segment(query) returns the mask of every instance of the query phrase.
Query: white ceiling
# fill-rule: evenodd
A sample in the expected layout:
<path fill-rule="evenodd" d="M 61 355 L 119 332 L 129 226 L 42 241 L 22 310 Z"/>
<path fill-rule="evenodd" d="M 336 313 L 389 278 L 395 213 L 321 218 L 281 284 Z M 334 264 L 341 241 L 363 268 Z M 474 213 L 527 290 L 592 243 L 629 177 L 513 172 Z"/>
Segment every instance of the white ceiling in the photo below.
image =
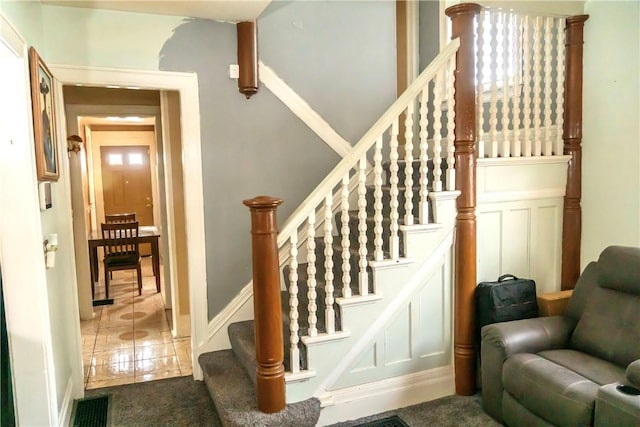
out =
<path fill-rule="evenodd" d="M 72 7 L 90 8 L 166 15 L 181 16 L 235 22 L 252 20 L 257 18 L 272 0 L 183 0 L 179 1 L 169 0 L 141 0 L 133 1 L 111 0 L 39 0 L 45 4 Z"/>

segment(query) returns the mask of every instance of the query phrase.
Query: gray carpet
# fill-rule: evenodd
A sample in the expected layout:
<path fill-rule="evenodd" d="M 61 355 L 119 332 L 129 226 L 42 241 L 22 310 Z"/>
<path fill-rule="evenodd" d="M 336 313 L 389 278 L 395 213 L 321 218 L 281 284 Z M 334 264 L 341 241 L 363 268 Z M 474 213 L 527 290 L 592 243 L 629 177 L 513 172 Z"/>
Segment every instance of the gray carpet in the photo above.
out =
<path fill-rule="evenodd" d="M 86 391 L 86 397 L 107 394 L 111 394 L 111 403 L 110 414 L 111 426 L 141 427 L 146 426 L 205 426 L 218 427 L 222 425 L 203 381 L 195 381 L 189 376 L 97 389 Z"/>
<path fill-rule="evenodd" d="M 203 382 L 195 381 L 190 377 L 179 377 L 142 383 L 110 387 L 86 391 L 87 397 L 111 393 L 111 426 L 141 427 L 146 426 L 205 426 L 220 427 L 222 424 L 205 386 Z M 501 426 L 497 422 L 483 412 L 479 397 L 449 396 L 441 399 L 352 421 L 336 424 L 331 427 L 354 427 L 365 422 L 383 418 L 396 414 L 411 427 L 433 426 L 442 427 L 448 426 L 483 427 Z"/>
<path fill-rule="evenodd" d="M 359 419 L 335 424 L 330 427 L 355 427 L 363 423 L 396 415 L 411 427 L 422 427 L 426 426 L 433 427 L 498 427 L 502 425 L 493 419 L 482 410 L 480 397 L 477 395 L 468 397 L 464 396 L 450 396 L 428 402 Z"/>

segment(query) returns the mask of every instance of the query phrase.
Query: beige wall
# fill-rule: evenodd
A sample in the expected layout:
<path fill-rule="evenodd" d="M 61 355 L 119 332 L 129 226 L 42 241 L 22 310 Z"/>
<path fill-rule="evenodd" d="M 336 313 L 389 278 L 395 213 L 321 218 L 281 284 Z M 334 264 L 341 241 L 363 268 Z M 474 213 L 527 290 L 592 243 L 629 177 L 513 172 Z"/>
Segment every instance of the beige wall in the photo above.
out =
<path fill-rule="evenodd" d="M 584 12 L 591 16 L 585 24 L 584 63 L 582 208 L 583 216 L 581 264 L 583 268 L 589 262 L 597 259 L 601 251 L 610 244 L 640 246 L 640 30 L 640 3 L 636 1 L 587 1 Z"/>

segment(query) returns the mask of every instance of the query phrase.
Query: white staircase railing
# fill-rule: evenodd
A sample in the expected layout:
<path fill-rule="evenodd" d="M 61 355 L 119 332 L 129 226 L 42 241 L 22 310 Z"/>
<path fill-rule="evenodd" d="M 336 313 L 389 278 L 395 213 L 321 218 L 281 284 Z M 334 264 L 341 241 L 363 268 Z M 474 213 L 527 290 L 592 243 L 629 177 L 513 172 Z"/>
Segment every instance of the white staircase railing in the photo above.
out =
<path fill-rule="evenodd" d="M 398 260 L 401 256 L 399 225 L 424 224 L 429 223 L 429 192 L 455 189 L 453 133 L 454 129 L 453 86 L 456 54 L 460 42 L 454 39 L 391 106 L 289 218 L 278 235 L 281 268 L 287 266 L 288 297 L 289 336 L 285 336 L 289 353 L 289 369 L 293 374 L 304 370 L 304 362 L 300 363 L 300 341 L 304 336 L 327 337 L 340 333 L 336 320 L 334 306 L 336 298 L 354 298 L 369 294 L 369 261 Z M 399 149 L 398 133 L 400 120 L 404 113 L 404 149 Z M 387 169 L 387 186 L 383 185 L 383 164 Z M 443 159 L 441 143 L 447 148 Z M 324 259 L 324 263 L 317 262 L 319 253 Z M 440 166 L 446 166 L 443 178 Z M 306 290 L 306 298 L 298 294 Z M 317 289 L 319 282 L 325 288 Z M 302 307 L 306 315 L 300 315 Z M 318 244 L 324 246 L 320 252 Z M 305 307 L 299 305 L 305 300 Z"/>
<path fill-rule="evenodd" d="M 478 16 L 476 40 L 477 112 L 478 158 L 563 155 L 563 142 L 562 138 L 565 68 L 565 34 L 566 17 L 558 17 L 525 15 L 510 11 L 483 9 Z"/>

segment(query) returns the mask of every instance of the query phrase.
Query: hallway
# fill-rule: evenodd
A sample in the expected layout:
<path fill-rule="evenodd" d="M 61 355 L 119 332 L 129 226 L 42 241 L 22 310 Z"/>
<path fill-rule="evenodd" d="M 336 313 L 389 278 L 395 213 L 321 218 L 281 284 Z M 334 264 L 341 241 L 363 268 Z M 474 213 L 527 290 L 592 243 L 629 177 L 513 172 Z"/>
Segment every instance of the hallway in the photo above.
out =
<path fill-rule="evenodd" d="M 85 388 L 90 389 L 149 381 L 159 379 L 191 375 L 192 371 L 190 337 L 172 338 L 169 324 L 170 312 L 165 312 L 161 294 L 156 292 L 150 257 L 142 258 L 143 283 L 142 295 L 138 296 L 135 270 L 115 271 L 110 282 L 110 295 L 114 300 L 114 304 L 94 307 L 95 319 L 81 322 L 82 346 Z M 102 278 L 96 289 L 96 298 L 101 298 L 104 293 L 104 286 Z"/>

